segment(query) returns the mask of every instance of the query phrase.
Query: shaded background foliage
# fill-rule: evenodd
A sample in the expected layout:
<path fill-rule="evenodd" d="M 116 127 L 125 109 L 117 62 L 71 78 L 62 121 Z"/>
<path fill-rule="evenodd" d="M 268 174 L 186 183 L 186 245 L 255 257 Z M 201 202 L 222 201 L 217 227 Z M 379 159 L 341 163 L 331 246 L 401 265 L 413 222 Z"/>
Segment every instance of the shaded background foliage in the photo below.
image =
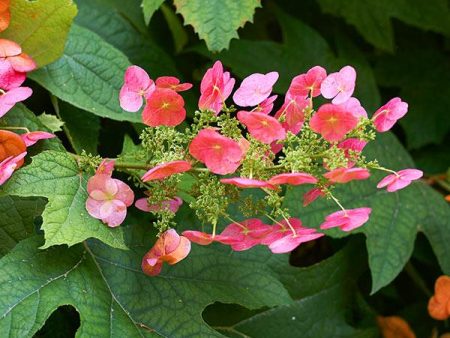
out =
<path fill-rule="evenodd" d="M 226 256 L 244 267 L 240 270 L 226 266 L 235 275 L 227 281 L 230 289 L 236 282 L 242 301 L 222 290 L 213 289 L 215 296 L 199 295 L 191 288 L 185 297 L 195 303 L 194 310 L 181 316 L 193 316 L 204 308 L 203 319 L 219 333 L 232 337 L 299 337 L 375 337 L 379 335 L 375 320 L 376 315 L 400 315 L 408 320 L 418 336 L 428 336 L 435 326 L 444 333 L 443 324 L 431 320 L 426 313 L 426 306 L 434 280 L 450 267 L 446 245 L 449 234 L 449 213 L 441 194 L 449 184 L 445 173 L 450 165 L 450 57 L 450 18 L 447 0 L 414 1 L 400 0 L 314 0 L 292 1 L 285 0 L 241 1 L 211 0 L 208 7 L 201 1 L 168 1 L 144 0 L 142 9 L 140 0 L 76 0 L 78 11 L 62 58 L 31 74 L 29 83 L 35 93 L 27 106 L 37 115 L 44 111 L 65 121 L 59 134 L 65 147 L 77 153 L 84 149 L 93 154 L 112 157 L 121 153 L 125 138 L 128 151 L 138 139 L 139 126 L 137 115 L 124 113 L 119 107 L 117 97 L 124 70 L 129 64 L 139 64 L 154 78 L 163 75 L 177 76 L 198 86 L 201 75 L 218 58 L 240 79 L 253 72 L 279 71 L 280 79 L 273 90 L 282 96 L 293 77 L 319 63 L 330 72 L 350 63 L 358 72 L 356 95 L 371 114 L 383 103 L 395 95 L 409 103 L 409 113 L 393 131 L 412 158 L 402 148 L 392 136 L 383 137 L 378 148 L 371 150 L 396 169 L 415 162 L 439 192 L 435 193 L 424 185 L 390 197 L 371 191 L 369 185 L 356 187 L 346 199 L 354 202 L 365 192 L 368 201 L 380 214 L 380 224 L 361 230 L 367 236 L 368 258 L 362 235 L 341 239 L 323 239 L 301 247 L 290 256 L 291 267 L 284 256 L 269 256 L 259 248 L 243 254 L 231 254 L 216 246 L 210 251 L 198 249 L 193 256 L 216 254 L 219 260 Z M 64 254 L 61 248 L 52 249 L 77 261 L 79 255 L 91 254 L 67 283 L 77 285 L 78 280 L 99 257 L 128 262 L 151 245 L 141 239 L 150 219 L 132 215 L 129 221 L 137 229 L 124 228 L 127 245 L 133 249 L 130 254 L 107 250 L 105 245 L 90 241 L 85 248 L 77 246 Z M 21 209 L 32 209 L 33 213 L 25 215 L 0 253 L 5 254 L 19 241 L 28 237 L 39 224 L 44 202 L 40 199 L 2 197 L 5 211 L 14 203 L 19 214 Z M 77 311 L 90 306 L 79 301 L 79 308 L 68 306 L 57 308 L 36 337 L 73 336 L 81 321 Z M 327 210 L 327 204 L 319 204 L 306 214 L 303 209 L 298 209 L 299 215 L 314 226 Z M 105 279 L 109 289 L 136 278 L 125 272 L 118 273 L 121 281 L 114 279 L 114 269 L 107 266 Z M 261 286 L 261 301 L 245 294 L 246 283 L 240 284 L 239 275 Z M 163 291 L 170 278 L 193 274 L 187 262 L 155 286 Z M 9 116 L 9 124 L 29 120 L 39 125 L 22 106 Z M 178 216 L 180 227 L 194 228 L 196 220 L 183 208 Z M 185 96 L 190 114 L 196 109 L 197 95 L 192 91 Z M 11 212 L 0 223 L 7 235 L 16 216 Z M 31 240 L 20 247 L 31 257 L 39 241 Z M 381 213 L 403 209 L 402 218 L 388 218 L 384 223 Z M 264 279 L 246 276 L 243 268 L 265 271 Z M 200 332 L 207 335 L 212 333 L 195 322 L 186 336 Z M 102 291 L 102 297 L 110 297 L 99 276 L 92 280 Z M 141 314 L 133 307 L 131 313 L 144 323 L 151 314 Z M 58 150 L 60 143 L 44 143 L 43 150 Z M 46 253 L 55 266 L 67 265 L 50 253 Z M 150 291 L 149 284 L 129 281 L 130 285 Z M 164 323 L 162 332 L 179 332 Z M 7 257 L 10 264 L 22 257 L 14 254 Z M 299 192 L 294 192 L 290 203 L 298 202 Z M 276 307 L 286 298 L 292 297 L 292 302 Z M 59 295 L 64 301 L 73 304 L 74 299 Z M 202 273 L 202 266 L 194 266 L 194 272 Z M 408 219 L 408 211 L 414 209 L 414 217 Z M 271 284 L 271 291 L 265 295 L 264 288 Z M 156 334 L 144 329 L 142 336 Z M 130 304 L 138 303 L 137 299 L 130 298 Z M 149 304 L 159 305 L 149 297 Z M 395 230 L 387 229 L 387 225 L 396 226 Z M 61 285 L 54 288 L 61 293 Z"/>

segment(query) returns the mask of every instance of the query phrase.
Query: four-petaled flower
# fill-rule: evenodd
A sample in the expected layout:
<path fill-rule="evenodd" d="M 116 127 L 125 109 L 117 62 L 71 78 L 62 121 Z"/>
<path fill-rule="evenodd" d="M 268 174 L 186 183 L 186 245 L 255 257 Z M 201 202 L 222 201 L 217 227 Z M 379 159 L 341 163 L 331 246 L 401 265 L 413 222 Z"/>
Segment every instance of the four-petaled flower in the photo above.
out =
<path fill-rule="evenodd" d="M 269 144 L 275 141 L 279 140 L 283 140 L 286 136 L 286 132 L 280 122 L 275 118 L 269 115 L 263 113 L 253 112 L 239 111 L 237 115 L 240 122 L 246 126 L 248 131 L 252 137 L 263 143 Z"/>
<path fill-rule="evenodd" d="M 361 226 L 369 220 L 371 209 L 364 207 L 365 208 L 360 208 L 344 210 L 338 211 L 326 216 L 325 221 L 320 226 L 321 229 L 328 229 L 338 227 L 343 231 L 347 232 L 355 229 Z"/>
<path fill-rule="evenodd" d="M 248 107 L 255 106 L 261 103 L 270 96 L 273 86 L 278 79 L 279 75 L 278 72 L 271 72 L 266 74 L 255 73 L 245 78 L 242 82 L 240 86 L 233 95 L 233 99 L 236 104 L 242 107 Z"/>
<path fill-rule="evenodd" d="M 329 99 L 333 99 L 332 103 L 337 105 L 343 103 L 349 99 L 352 95 L 354 91 L 356 78 L 356 72 L 354 68 L 350 66 L 345 66 L 338 72 L 329 74 L 323 81 L 321 84 L 321 93 L 325 98 Z"/>
<path fill-rule="evenodd" d="M 408 104 L 402 101 L 397 97 L 389 101 L 375 112 L 372 118 L 374 124 L 378 132 L 384 132 L 390 130 L 396 122 L 406 114 L 408 110 Z"/>
<path fill-rule="evenodd" d="M 312 97 L 317 97 L 320 93 L 320 88 L 323 81 L 327 76 L 326 71 L 323 67 L 319 66 L 315 66 L 307 71 L 307 73 L 298 75 L 299 76 L 294 77 L 287 92 L 292 96 L 296 96 L 305 97 L 309 95 Z"/>
<path fill-rule="evenodd" d="M 137 112 L 142 106 L 145 98 L 149 97 L 155 89 L 155 85 L 153 81 L 145 70 L 137 66 L 131 66 L 127 68 L 124 77 L 124 83 L 120 91 L 119 96 L 120 106 L 125 110 L 131 112 Z"/>
<path fill-rule="evenodd" d="M 377 188 L 381 188 L 388 187 L 385 189 L 389 192 L 393 192 L 402 189 L 411 184 L 411 182 L 420 178 L 423 176 L 423 172 L 419 170 L 415 169 L 405 169 L 389 175 L 384 178 L 377 184 Z"/>

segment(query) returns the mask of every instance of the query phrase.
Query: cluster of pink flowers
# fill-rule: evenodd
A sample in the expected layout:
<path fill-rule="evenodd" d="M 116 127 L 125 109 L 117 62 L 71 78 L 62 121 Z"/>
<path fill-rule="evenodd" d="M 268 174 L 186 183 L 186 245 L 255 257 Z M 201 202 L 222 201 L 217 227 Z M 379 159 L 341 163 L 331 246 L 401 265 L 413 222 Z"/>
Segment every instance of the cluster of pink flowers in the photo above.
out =
<path fill-rule="evenodd" d="M 337 72 L 328 74 L 324 68 L 317 66 L 293 78 L 281 107 L 272 115 L 276 95 L 272 95 L 272 89 L 278 78 L 278 73 L 253 74 L 244 79 L 232 97 L 237 109 L 236 116 L 243 134 L 238 137 L 231 137 L 221 133 L 221 128 L 208 125 L 199 130 L 188 141 L 188 152 L 181 158 L 157 164 L 142 176 L 142 182 L 160 181 L 174 175 L 191 171 L 204 165 L 209 172 L 218 175 L 231 175 L 220 179 L 221 184 L 232 185 L 242 189 L 260 188 L 266 191 L 280 191 L 282 185 L 296 186 L 305 184 L 316 185 L 304 195 L 304 205 L 308 205 L 318 198 L 327 196 L 334 200 L 341 209 L 328 215 L 320 226 L 320 230 L 335 228 L 348 232 L 360 227 L 369 220 L 371 209 L 367 207 L 346 210 L 327 189 L 336 184 L 343 184 L 357 180 L 364 180 L 370 177 L 369 167 L 356 167 L 355 154 L 360 155 L 368 141 L 364 139 L 349 135 L 364 122 L 378 132 L 384 132 L 392 128 L 396 121 L 406 114 L 408 105 L 399 98 L 394 98 L 377 110 L 369 121 L 367 113 L 358 100 L 352 96 L 355 88 L 356 72 L 352 66 L 346 66 Z M 284 217 L 270 225 L 254 218 L 233 222 L 216 235 L 215 227 L 211 233 L 195 230 L 184 231 L 180 237 L 173 228 L 163 232 L 152 249 L 145 256 L 142 263 L 143 272 L 151 276 L 159 273 L 164 262 L 175 264 L 187 256 L 190 250 L 190 242 L 206 245 L 216 242 L 228 245 L 235 251 L 247 250 L 257 245 L 266 245 L 274 253 L 287 253 L 302 243 L 314 240 L 325 235 L 317 229 L 304 227 L 300 219 Z M 298 135 L 306 125 L 331 147 L 336 147 L 342 151 L 347 159 L 346 166 L 330 169 L 324 158 L 323 165 L 324 171 L 321 175 L 305 172 L 282 172 L 265 179 L 236 175 L 247 155 L 251 138 L 269 146 L 274 154 L 283 151 L 285 141 L 289 134 Z M 150 127 L 174 127 L 182 123 L 186 117 L 183 97 L 178 93 L 192 88 L 190 83 L 182 83 L 175 77 L 161 77 L 153 81 L 142 68 L 131 66 L 125 72 L 124 84 L 119 95 L 121 108 L 135 113 L 145 104 L 142 114 L 142 121 Z M 118 226 L 125 219 L 126 208 L 133 203 L 133 193 L 127 185 L 111 177 L 112 162 L 103 162 L 88 184 L 89 198 L 86 205 L 90 214 L 111 226 Z M 216 116 L 223 111 L 232 112 L 225 103 L 232 93 L 236 82 L 218 60 L 205 74 L 200 85 L 200 98 L 198 104 L 200 111 Z M 391 174 L 379 182 L 378 188 L 387 187 L 387 191 L 392 192 L 403 188 L 422 176 L 422 172 L 415 169 L 405 169 L 397 172 L 381 167 L 375 169 L 387 171 Z M 149 205 L 146 198 L 138 199 L 134 205 L 139 209 L 146 212 L 165 210 L 176 213 L 183 201 L 179 196 L 173 196 L 157 205 Z M 321 96 L 332 101 L 320 106 L 317 110 L 313 110 L 313 98 Z"/>

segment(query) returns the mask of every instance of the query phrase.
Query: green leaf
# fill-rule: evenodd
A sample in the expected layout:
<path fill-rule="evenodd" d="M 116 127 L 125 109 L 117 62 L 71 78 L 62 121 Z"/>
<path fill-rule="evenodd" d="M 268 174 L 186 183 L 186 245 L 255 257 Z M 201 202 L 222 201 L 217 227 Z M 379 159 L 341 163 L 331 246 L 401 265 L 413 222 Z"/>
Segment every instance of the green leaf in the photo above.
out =
<path fill-rule="evenodd" d="M 406 23 L 420 28 L 450 35 L 450 26 L 448 1 L 444 0 L 433 0 L 429 1 L 415 0 L 371 0 L 367 1 L 353 0 L 349 0 L 340 2 L 332 0 L 318 0 L 323 11 L 332 15 L 341 16 L 350 24 L 354 25 L 360 34 L 369 42 L 378 48 L 390 51 L 394 51 L 394 39 L 391 19 L 396 18 Z"/>
<path fill-rule="evenodd" d="M 185 46 L 186 46 L 189 41 L 188 35 L 186 31 L 183 27 L 182 23 L 180 19 L 171 7 L 165 4 L 161 5 L 161 10 L 166 20 L 173 37 L 174 43 L 174 48 L 176 53 L 180 53 Z"/>
<path fill-rule="evenodd" d="M 253 15 L 256 8 L 261 7 L 260 0 L 245 0 L 241 1 L 227 0 L 210 0 L 206 6 L 203 0 L 173 0 L 177 10 L 184 18 L 185 25 L 192 25 L 194 29 L 198 34 L 199 38 L 205 40 L 207 47 L 212 51 L 218 51 L 228 48 L 230 40 L 234 38 L 238 38 L 237 30 L 245 25 L 247 21 L 252 22 Z"/>
<path fill-rule="evenodd" d="M 45 151 L 34 157 L 31 164 L 18 170 L 0 190 L 9 195 L 28 197 L 34 196 L 47 197 L 48 203 L 42 216 L 46 242 L 43 248 L 47 248 L 53 245 L 66 244 L 70 246 L 90 238 L 98 238 L 107 244 L 117 248 L 126 249 L 124 242 L 122 228 L 111 229 L 100 221 L 91 217 L 84 208 L 87 197 L 86 187 L 88 175 L 80 171 L 75 160 L 67 152 Z"/>
<path fill-rule="evenodd" d="M 30 78 L 39 83 L 57 97 L 75 106 L 100 116 L 122 121 L 130 121 L 137 122 L 141 120 L 140 114 L 125 112 L 120 108 L 118 96 L 123 80 L 123 75 L 126 69 L 130 64 L 126 56 L 92 32 L 74 24 L 69 34 L 69 38 L 63 56 L 57 61 L 30 74 Z"/>
<path fill-rule="evenodd" d="M 21 198 L 8 196 L 0 197 L 0 213 L 2 216 L 0 219 L 0 256 L 7 254 L 16 244 L 22 240 L 31 236 L 34 232 L 34 219 L 41 214 L 44 209 L 45 203 L 45 199 L 35 198 Z"/>
<path fill-rule="evenodd" d="M 37 63 L 39 67 L 45 66 L 59 58 L 62 54 L 67 36 L 74 17 L 77 13 L 77 9 L 74 3 L 70 0 L 38 0 L 34 1 L 24 0 L 15 0 L 10 3 L 11 20 L 10 25 L 6 31 L 0 34 L 0 37 L 12 40 L 20 44 L 24 52 L 30 55 Z"/>
<path fill-rule="evenodd" d="M 421 182 L 415 183 L 401 191 L 390 193 L 376 188 L 377 183 L 387 173 L 375 173 L 369 180 L 347 184 L 336 191 L 336 196 L 346 208 L 368 206 L 372 208 L 371 218 L 368 223 L 351 233 L 364 233 L 367 237 L 366 241 L 372 278 L 372 293 L 389 284 L 400 272 L 409 259 L 413 250 L 417 232 L 421 231 L 426 235 L 432 246 L 444 273 L 450 273 L 450 248 L 447 244 L 450 240 L 450 209 L 440 194 Z M 369 158 L 377 158 L 383 166 L 397 170 L 415 166 L 408 154 L 392 134 L 380 134 L 378 139 L 367 147 L 364 154 Z M 315 202 L 306 208 L 299 207 L 304 189 L 293 189 L 286 194 L 286 205 L 291 210 L 293 215 L 301 218 L 306 225 L 316 227 L 322 223 L 326 215 L 335 211 L 339 208 L 329 201 L 321 200 Z M 349 235 L 338 230 L 326 232 L 333 236 L 340 237 Z"/>
<path fill-rule="evenodd" d="M 143 0 L 142 3 L 143 12 L 144 16 L 145 23 L 148 25 L 152 16 L 153 16 L 154 12 L 156 12 L 163 3 L 166 0 Z"/>
<path fill-rule="evenodd" d="M 80 314 L 81 324 L 77 334 L 81 337 L 143 337 L 158 335 L 169 337 L 191 336 L 196 337 L 217 337 L 221 336 L 204 322 L 201 315 L 204 307 L 216 301 L 241 304 L 250 308 L 279 305 L 291 301 L 289 295 L 268 265 L 242 255 L 234 256 L 219 246 L 203 247 L 195 246 L 188 257 L 173 267 L 165 266 L 159 277 L 148 277 L 141 272 L 141 259 L 151 242 L 148 226 L 139 220 L 134 221 L 126 220 L 130 242 L 128 251 L 115 250 L 94 240 L 71 248 L 53 247 L 45 251 L 39 251 L 40 240 L 35 238 L 23 241 L 14 251 L 0 261 L 0 282 L 3 286 L 0 291 L 0 335 L 31 337 L 55 308 L 63 304 L 73 305 Z"/>
<path fill-rule="evenodd" d="M 37 116 L 37 117 L 42 124 L 48 129 L 52 132 L 62 131 L 61 127 L 65 124 L 59 118 L 54 115 L 46 114 L 45 112 Z"/>

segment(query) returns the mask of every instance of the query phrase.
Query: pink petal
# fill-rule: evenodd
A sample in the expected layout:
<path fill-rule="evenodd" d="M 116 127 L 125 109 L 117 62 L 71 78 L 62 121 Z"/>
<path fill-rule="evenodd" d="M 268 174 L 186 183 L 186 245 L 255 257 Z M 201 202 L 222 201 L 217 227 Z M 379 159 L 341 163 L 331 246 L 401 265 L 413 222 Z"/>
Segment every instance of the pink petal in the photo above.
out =
<path fill-rule="evenodd" d="M 146 172 L 142 177 L 142 180 L 145 182 L 152 180 L 160 180 L 167 177 L 171 176 L 175 174 L 182 173 L 188 171 L 192 169 L 192 165 L 188 162 L 183 160 L 179 160 L 160 164 Z"/>
<path fill-rule="evenodd" d="M 303 173 L 283 173 L 274 176 L 268 181 L 269 183 L 274 185 L 285 184 L 294 185 L 309 184 L 313 184 L 317 183 L 317 179 L 313 176 L 309 174 Z"/>
<path fill-rule="evenodd" d="M 338 168 L 324 174 L 323 176 L 328 179 L 332 183 L 347 183 L 353 180 L 364 180 L 370 177 L 370 173 L 367 169 L 363 168 Z"/>
<path fill-rule="evenodd" d="M 275 141 L 284 139 L 286 136 L 286 132 L 279 121 L 275 118 L 271 116 L 261 113 L 253 112 L 239 111 L 237 115 L 238 119 L 242 123 L 247 127 L 250 134 L 256 139 L 264 143 L 269 144 Z"/>
<path fill-rule="evenodd" d="M 25 101 L 24 100 L 31 96 L 32 92 L 31 88 L 25 87 L 17 87 L 19 88 L 14 88 L 10 90 L 4 94 L 0 96 L 0 117 L 4 116 L 17 102 Z"/>
<path fill-rule="evenodd" d="M 113 179 L 118 189 L 116 194 L 114 196 L 116 200 L 120 200 L 122 202 L 128 207 L 132 205 L 134 200 L 134 193 L 129 186 L 125 183 L 117 179 Z"/>
<path fill-rule="evenodd" d="M 3 160 L 0 164 L 0 185 L 3 185 L 12 175 L 14 171 L 17 167 L 19 162 L 23 160 L 27 153 L 25 152 L 24 152 L 14 157 L 11 156 Z"/>
<path fill-rule="evenodd" d="M 24 141 L 27 147 L 34 145 L 34 144 L 40 140 L 46 139 L 50 139 L 56 137 L 54 134 L 46 132 L 40 131 L 33 131 L 35 132 L 31 132 L 20 135 L 21 137 Z"/>
<path fill-rule="evenodd" d="M 276 189 L 273 185 L 265 181 L 258 180 L 254 179 L 238 177 L 233 177 L 235 178 L 230 178 L 220 179 L 221 183 L 234 185 L 241 188 L 259 188 Z"/>

